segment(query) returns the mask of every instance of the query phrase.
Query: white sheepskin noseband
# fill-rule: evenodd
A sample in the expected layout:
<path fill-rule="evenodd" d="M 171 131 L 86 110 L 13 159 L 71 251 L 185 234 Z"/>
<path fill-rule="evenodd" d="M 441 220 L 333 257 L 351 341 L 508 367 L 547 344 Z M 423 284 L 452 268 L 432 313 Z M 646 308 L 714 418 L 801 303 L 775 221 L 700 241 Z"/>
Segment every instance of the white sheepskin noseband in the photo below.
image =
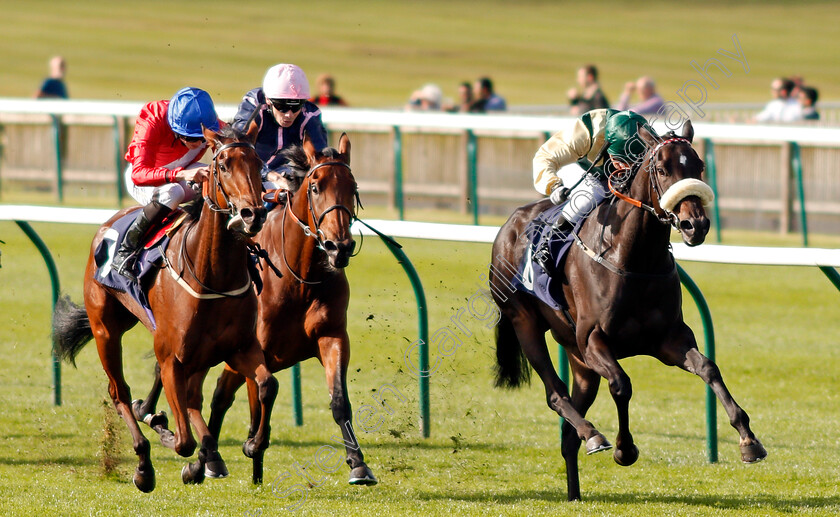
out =
<path fill-rule="evenodd" d="M 674 210 L 675 206 L 684 199 L 690 196 L 697 196 L 700 200 L 703 206 L 708 206 L 714 201 L 714 194 L 711 188 L 704 182 L 700 180 L 692 178 L 688 178 L 679 181 L 670 186 L 664 194 L 660 197 L 659 203 L 662 208 L 670 212 Z"/>

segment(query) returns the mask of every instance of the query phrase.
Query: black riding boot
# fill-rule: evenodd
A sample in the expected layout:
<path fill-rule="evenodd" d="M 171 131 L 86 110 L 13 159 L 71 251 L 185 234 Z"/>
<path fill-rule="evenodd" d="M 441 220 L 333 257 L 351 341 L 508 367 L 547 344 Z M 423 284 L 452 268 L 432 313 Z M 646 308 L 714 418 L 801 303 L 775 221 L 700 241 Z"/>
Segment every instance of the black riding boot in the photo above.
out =
<path fill-rule="evenodd" d="M 153 200 L 139 212 L 137 217 L 127 231 L 123 240 L 112 262 L 111 268 L 131 281 L 137 282 L 134 269 L 137 254 L 147 231 L 164 219 L 171 209 Z"/>
<path fill-rule="evenodd" d="M 555 267 L 554 260 L 550 252 L 550 242 L 557 239 L 561 236 L 565 236 L 571 233 L 573 229 L 573 225 L 560 215 L 556 221 L 552 224 L 552 231 L 540 242 L 538 247 L 533 256 L 534 261 L 538 263 L 546 272 L 550 276 L 554 277 L 557 272 Z"/>

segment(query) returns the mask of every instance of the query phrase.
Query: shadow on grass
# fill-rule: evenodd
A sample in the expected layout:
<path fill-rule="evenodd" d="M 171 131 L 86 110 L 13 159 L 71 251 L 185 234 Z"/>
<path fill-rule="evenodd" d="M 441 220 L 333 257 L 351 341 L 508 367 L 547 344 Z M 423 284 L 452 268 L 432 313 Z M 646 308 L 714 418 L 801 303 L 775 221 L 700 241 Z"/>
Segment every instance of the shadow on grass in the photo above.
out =
<path fill-rule="evenodd" d="M 370 449 L 374 450 L 379 449 L 402 449 L 409 447 L 414 449 L 437 450 L 450 451 L 456 448 L 452 442 L 446 443 L 432 443 L 421 441 L 395 441 L 391 443 L 365 443 L 364 434 L 358 434 L 357 438 L 360 446 L 365 450 Z M 325 445 L 341 446 L 342 441 L 338 439 L 316 440 L 297 440 L 285 438 L 276 438 L 272 436 L 269 449 L 276 447 L 319 447 Z M 519 448 L 526 449 L 531 447 L 515 447 L 508 444 L 461 442 L 456 449 L 463 450 L 487 450 L 508 451 Z M 219 440 L 219 447 L 228 446 L 241 446 L 245 440 L 244 436 L 241 440 L 234 438 L 226 438 Z"/>
<path fill-rule="evenodd" d="M 759 507 L 769 507 L 782 512 L 791 512 L 809 508 L 840 507 L 840 496 L 789 498 L 783 496 L 761 495 L 747 495 L 740 497 L 710 494 L 711 495 L 686 495 L 674 496 L 643 493 L 600 494 L 589 496 L 584 492 L 582 502 L 574 504 L 600 503 L 619 504 L 657 503 L 662 504 L 679 504 L 717 509 L 744 510 L 753 510 Z M 565 490 L 528 490 L 526 491 L 511 491 L 493 494 L 485 494 L 421 493 L 416 496 L 420 499 L 430 501 L 441 500 L 456 500 L 481 503 L 514 504 L 529 500 L 535 500 L 562 503 L 568 503 Z"/>

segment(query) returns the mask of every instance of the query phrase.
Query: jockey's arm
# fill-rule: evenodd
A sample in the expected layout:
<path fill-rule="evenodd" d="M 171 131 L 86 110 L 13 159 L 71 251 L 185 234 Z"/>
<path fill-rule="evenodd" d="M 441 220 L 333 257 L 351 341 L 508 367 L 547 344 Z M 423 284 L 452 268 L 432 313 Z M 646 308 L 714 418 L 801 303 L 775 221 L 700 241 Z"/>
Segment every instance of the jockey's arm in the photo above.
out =
<path fill-rule="evenodd" d="M 538 150 L 533 160 L 533 176 L 535 189 L 542 194 L 550 195 L 553 190 L 562 185 L 562 181 L 557 174 L 560 168 L 575 162 L 587 154 L 592 149 L 592 138 L 589 131 L 580 119 L 577 119 L 572 127 L 560 131 L 549 138 Z"/>

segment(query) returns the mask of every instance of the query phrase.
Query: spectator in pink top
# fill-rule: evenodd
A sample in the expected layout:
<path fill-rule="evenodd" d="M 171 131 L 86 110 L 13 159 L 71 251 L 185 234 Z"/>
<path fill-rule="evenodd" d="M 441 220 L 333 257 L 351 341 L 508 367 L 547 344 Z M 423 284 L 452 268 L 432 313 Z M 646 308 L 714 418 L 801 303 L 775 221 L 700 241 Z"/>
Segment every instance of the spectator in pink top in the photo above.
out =
<path fill-rule="evenodd" d="M 655 114 L 663 106 L 664 102 L 661 96 L 656 93 L 655 83 L 651 77 L 647 76 L 642 76 L 635 82 L 627 82 L 616 109 L 621 110 L 630 110 L 639 114 L 646 115 Z M 630 98 L 634 91 L 638 92 L 639 100 L 638 104 L 630 105 Z"/>

